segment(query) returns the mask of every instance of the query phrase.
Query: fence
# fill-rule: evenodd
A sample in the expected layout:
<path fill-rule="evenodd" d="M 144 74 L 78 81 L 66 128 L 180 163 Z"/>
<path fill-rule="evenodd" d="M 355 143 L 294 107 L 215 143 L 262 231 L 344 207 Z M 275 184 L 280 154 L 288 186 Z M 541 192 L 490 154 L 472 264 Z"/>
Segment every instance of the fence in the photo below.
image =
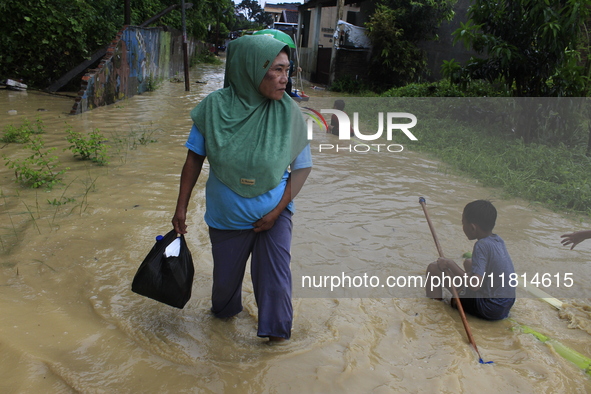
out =
<path fill-rule="evenodd" d="M 70 113 L 77 114 L 101 106 L 111 104 L 115 102 L 144 92 L 153 88 L 157 82 L 183 72 L 182 32 L 161 27 L 151 28 L 144 28 L 133 26 L 126 26 L 119 32 L 96 69 L 91 70 L 83 76 L 80 90 Z M 201 44 L 189 38 L 188 45 L 189 58 L 195 52 L 203 49 Z"/>

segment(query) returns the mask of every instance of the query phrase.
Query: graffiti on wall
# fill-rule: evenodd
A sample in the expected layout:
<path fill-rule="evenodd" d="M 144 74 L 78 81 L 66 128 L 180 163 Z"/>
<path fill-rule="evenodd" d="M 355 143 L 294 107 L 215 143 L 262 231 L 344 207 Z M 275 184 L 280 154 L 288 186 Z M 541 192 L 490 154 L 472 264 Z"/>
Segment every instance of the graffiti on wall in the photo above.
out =
<path fill-rule="evenodd" d="M 91 70 L 82 78 L 82 85 L 70 114 L 78 114 L 97 107 L 110 104 L 137 94 L 141 94 L 151 89 L 160 81 L 171 77 L 183 71 L 182 33 L 178 31 L 166 31 L 162 28 L 143 28 L 132 26 L 126 26 L 112 42 L 105 56 L 98 65 L 97 69 Z M 189 57 L 196 49 L 196 42 L 189 40 L 188 46 Z"/>

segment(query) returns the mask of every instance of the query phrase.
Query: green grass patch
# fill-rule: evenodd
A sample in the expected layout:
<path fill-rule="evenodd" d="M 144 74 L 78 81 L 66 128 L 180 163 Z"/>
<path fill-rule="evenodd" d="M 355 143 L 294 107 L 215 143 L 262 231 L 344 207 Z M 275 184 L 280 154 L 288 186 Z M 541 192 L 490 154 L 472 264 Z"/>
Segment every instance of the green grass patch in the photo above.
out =
<path fill-rule="evenodd" d="M 591 159 L 585 155 L 585 147 L 581 145 L 568 147 L 560 143 L 551 146 L 537 143 L 524 144 L 522 140 L 511 135 L 481 128 L 477 129 L 449 120 L 438 120 L 428 119 L 423 121 L 421 129 L 416 132 L 418 141 L 409 146 L 414 149 L 431 153 L 454 168 L 472 176 L 485 186 L 501 187 L 508 196 L 518 197 L 542 203 L 553 209 L 570 210 L 591 215 L 591 187 L 590 183 Z"/>
<path fill-rule="evenodd" d="M 352 94 L 356 96 L 368 97 L 369 96 L 377 96 L 377 94 L 373 92 L 373 88 L 370 84 L 363 80 L 355 79 L 347 74 L 336 79 L 330 86 L 329 90 L 334 92 L 338 92 Z"/>

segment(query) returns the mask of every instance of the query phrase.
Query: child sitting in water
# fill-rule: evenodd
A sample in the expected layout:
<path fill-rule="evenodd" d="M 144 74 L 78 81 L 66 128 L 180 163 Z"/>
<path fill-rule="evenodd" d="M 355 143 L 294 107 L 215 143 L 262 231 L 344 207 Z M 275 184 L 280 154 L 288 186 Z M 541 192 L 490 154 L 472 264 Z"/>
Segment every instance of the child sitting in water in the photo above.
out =
<path fill-rule="evenodd" d="M 427 283 L 426 292 L 427 297 L 442 300 L 442 287 L 450 287 L 451 283 L 460 283 L 459 276 L 463 286 L 458 291 L 464 311 L 472 315 L 488 320 L 498 320 L 506 318 L 515 300 L 515 288 L 510 285 L 510 275 L 515 273 L 514 267 L 503 240 L 497 235 L 492 233 L 496 221 L 497 211 L 490 201 L 478 200 L 470 203 L 465 206 L 462 216 L 463 231 L 469 240 L 477 239 L 473 249 L 472 258 L 464 260 L 464 271 L 453 260 L 441 258 L 429 265 L 426 272 L 429 279 Z M 457 281 L 452 282 L 455 276 Z"/>

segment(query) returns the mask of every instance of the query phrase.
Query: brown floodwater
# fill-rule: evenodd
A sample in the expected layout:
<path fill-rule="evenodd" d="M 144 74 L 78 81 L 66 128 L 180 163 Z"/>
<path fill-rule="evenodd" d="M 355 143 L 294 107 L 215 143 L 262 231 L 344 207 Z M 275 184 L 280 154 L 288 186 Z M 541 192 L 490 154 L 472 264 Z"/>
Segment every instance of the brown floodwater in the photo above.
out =
<path fill-rule="evenodd" d="M 129 289 L 134 273 L 153 244 L 155 236 L 169 231 L 190 125 L 189 111 L 206 95 L 223 85 L 223 67 L 204 65 L 192 72 L 192 92 L 184 92 L 184 84 L 164 82 L 158 90 L 76 116 L 68 115 L 73 99 L 32 92 L 0 91 L 0 128 L 40 118 L 46 128 L 42 138 L 65 170 L 62 182 L 51 190 L 33 189 L 15 183 L 13 170 L 0 165 L 0 391 L 13 393 L 46 392 L 108 392 L 319 393 L 464 392 L 591 392 L 591 378 L 548 345 L 519 329 L 524 324 L 587 356 L 591 356 L 590 240 L 573 250 L 560 246 L 560 234 L 590 227 L 587 222 L 517 199 L 503 199 L 500 191 L 482 187 L 476 181 L 454 174 L 433 158 L 406 150 L 395 152 L 318 151 L 320 144 L 338 144 L 333 135 L 316 133 L 312 142 L 314 169 L 296 201 L 293 248 L 294 324 L 291 341 L 275 346 L 256 336 L 256 306 L 248 273 L 243 292 L 245 310 L 234 318 L 219 320 L 209 314 L 212 262 L 204 214 L 204 187 L 208 166 L 196 187 L 190 207 L 187 240 L 196 267 L 192 298 L 182 311 L 134 294 Z M 446 256 L 457 259 L 473 245 L 463 234 L 459 216 L 467 201 L 492 198 L 500 214 L 495 231 L 504 238 L 518 273 L 559 275 L 562 287 L 551 286 L 544 290 L 568 303 L 560 312 L 521 289 L 509 321 L 491 322 L 467 318 L 483 359 L 495 364 L 483 365 L 469 345 L 458 313 L 445 303 L 425 299 L 422 288 L 374 286 L 330 289 L 330 282 L 344 276 L 377 278 L 419 276 L 438 255 L 418 200 L 423 195 Z M 98 128 L 109 144 L 109 165 L 101 166 L 74 158 L 65 139 L 67 126 L 84 133 Z M 21 144 L 1 144 L 0 154 L 13 160 L 27 156 Z M 328 288 L 302 286 L 304 276 L 329 277 Z M 571 274 L 575 287 L 564 289 L 564 273 Z M 327 91 L 307 90 L 309 95 L 331 96 Z"/>

